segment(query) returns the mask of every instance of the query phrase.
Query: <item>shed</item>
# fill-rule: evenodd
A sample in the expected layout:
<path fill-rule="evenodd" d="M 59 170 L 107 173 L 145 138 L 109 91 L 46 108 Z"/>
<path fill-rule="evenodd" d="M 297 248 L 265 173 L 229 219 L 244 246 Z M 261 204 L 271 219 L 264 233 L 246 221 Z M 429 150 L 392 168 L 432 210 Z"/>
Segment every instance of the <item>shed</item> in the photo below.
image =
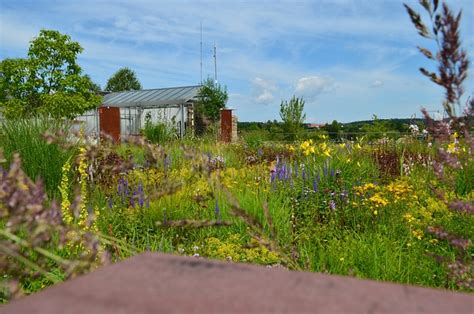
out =
<path fill-rule="evenodd" d="M 193 111 L 201 85 L 191 86 L 177 87 L 117 92 L 105 94 L 102 104 L 98 110 L 94 112 L 89 112 L 75 120 L 83 122 L 86 126 L 86 133 L 91 135 L 106 134 L 117 140 L 124 136 L 137 135 L 144 126 L 147 119 L 153 123 L 161 122 L 166 123 L 177 130 L 180 137 L 183 137 L 188 129 L 193 129 L 194 125 L 194 115 Z"/>

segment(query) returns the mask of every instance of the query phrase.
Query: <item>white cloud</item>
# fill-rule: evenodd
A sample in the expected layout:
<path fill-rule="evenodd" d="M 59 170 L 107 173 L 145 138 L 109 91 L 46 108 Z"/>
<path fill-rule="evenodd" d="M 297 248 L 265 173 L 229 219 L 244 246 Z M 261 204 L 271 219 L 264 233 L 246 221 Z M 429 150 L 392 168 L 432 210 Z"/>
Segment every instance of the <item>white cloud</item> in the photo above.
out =
<path fill-rule="evenodd" d="M 311 76 L 309 77 L 303 77 L 298 80 L 295 90 L 295 94 L 302 97 L 308 101 L 314 101 L 319 95 L 323 93 L 332 91 L 336 86 L 333 79 L 329 77 L 321 76 Z"/>
<path fill-rule="evenodd" d="M 272 102 L 275 98 L 274 94 L 277 90 L 277 86 L 272 82 L 258 77 L 252 80 L 254 91 L 254 99 L 257 103 L 264 104 L 268 104 Z"/>
<path fill-rule="evenodd" d="M 380 87 L 384 85 L 384 82 L 380 80 L 376 79 L 378 80 L 374 80 L 371 84 L 370 87 L 375 88 Z"/>

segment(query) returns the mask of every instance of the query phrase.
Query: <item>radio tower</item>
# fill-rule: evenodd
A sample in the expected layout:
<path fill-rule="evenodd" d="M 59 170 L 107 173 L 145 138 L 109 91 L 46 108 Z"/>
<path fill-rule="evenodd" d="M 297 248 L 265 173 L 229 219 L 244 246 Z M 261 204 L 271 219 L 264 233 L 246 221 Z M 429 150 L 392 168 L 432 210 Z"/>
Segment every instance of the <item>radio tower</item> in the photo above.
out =
<path fill-rule="evenodd" d="M 216 48 L 216 44 L 214 44 L 214 57 L 215 73 L 215 82 L 217 85 L 217 59 Z"/>
<path fill-rule="evenodd" d="M 202 37 L 202 20 L 200 23 L 200 82 L 202 86 L 202 73 L 203 69 L 202 56 L 202 50 L 203 46 Z"/>

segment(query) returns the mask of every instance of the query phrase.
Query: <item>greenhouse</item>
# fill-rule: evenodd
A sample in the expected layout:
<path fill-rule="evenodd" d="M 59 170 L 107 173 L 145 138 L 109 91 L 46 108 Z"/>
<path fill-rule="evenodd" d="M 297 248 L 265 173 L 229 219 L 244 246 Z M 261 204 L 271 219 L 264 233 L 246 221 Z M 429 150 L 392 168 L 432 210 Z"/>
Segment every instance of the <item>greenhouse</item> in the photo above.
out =
<path fill-rule="evenodd" d="M 104 96 L 102 105 L 96 110 L 88 112 L 75 119 L 79 124 L 83 125 L 88 136 L 97 138 L 99 134 L 106 134 L 118 141 L 121 137 L 137 135 L 144 126 L 146 121 L 153 123 L 165 123 L 176 129 L 179 136 L 183 137 L 187 130 L 192 130 L 194 125 L 194 118 L 193 109 L 198 96 L 200 86 L 187 86 L 183 87 L 176 87 L 144 90 L 117 92 L 109 93 Z"/>

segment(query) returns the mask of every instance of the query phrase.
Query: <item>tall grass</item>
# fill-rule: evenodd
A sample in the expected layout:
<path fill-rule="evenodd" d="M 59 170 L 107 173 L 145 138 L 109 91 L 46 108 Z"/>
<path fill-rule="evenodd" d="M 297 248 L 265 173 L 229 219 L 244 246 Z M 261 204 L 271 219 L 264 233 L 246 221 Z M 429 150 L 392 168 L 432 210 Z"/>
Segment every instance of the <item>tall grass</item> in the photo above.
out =
<path fill-rule="evenodd" d="M 60 147 L 70 136 L 70 127 L 69 123 L 59 120 L 55 120 L 43 118 L 34 118 L 32 119 L 17 119 L 4 121 L 0 128 L 0 146 L 3 150 L 6 159 L 8 164 L 11 162 L 15 153 L 19 154 L 22 160 L 22 167 L 25 172 L 31 179 L 36 180 L 41 179 L 44 183 L 46 191 L 49 197 L 55 197 L 59 195 L 58 186 L 61 180 L 61 170 L 64 163 L 75 154 L 75 147 L 71 146 L 66 149 Z M 44 137 L 45 133 L 61 134 L 60 141 L 64 142 L 48 143 Z"/>
<path fill-rule="evenodd" d="M 156 144 L 163 144 L 175 139 L 177 139 L 177 135 L 176 130 L 172 125 L 164 122 L 152 123 L 147 121 L 143 130 L 142 129 L 143 134 L 147 140 L 151 143 Z"/>

